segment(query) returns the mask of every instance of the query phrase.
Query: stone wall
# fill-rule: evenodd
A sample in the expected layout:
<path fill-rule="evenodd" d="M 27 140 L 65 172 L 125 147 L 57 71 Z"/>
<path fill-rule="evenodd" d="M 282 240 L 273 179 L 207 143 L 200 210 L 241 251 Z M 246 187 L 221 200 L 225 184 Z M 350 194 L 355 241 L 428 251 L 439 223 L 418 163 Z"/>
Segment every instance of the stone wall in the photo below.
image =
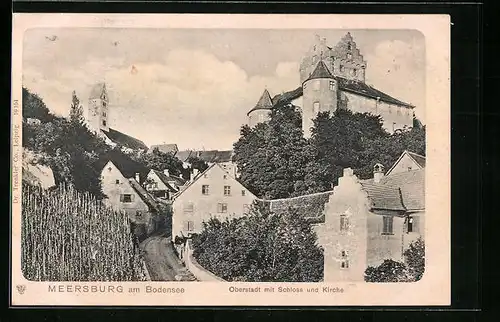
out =
<path fill-rule="evenodd" d="M 213 282 L 225 282 L 225 280 L 217 276 L 211 272 L 202 267 L 196 260 L 193 255 L 193 250 L 191 244 L 191 239 L 186 244 L 185 252 L 183 255 L 183 259 L 187 269 L 195 276 L 198 281 Z"/>

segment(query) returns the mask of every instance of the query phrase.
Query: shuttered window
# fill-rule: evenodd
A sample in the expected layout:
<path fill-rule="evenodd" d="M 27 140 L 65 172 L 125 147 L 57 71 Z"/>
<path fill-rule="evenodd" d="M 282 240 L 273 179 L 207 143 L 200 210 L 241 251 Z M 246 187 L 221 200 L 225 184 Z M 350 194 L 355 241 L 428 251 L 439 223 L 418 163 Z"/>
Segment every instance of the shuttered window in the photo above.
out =
<path fill-rule="evenodd" d="M 218 213 L 227 213 L 227 203 L 218 203 Z"/>
<path fill-rule="evenodd" d="M 194 222 L 190 220 L 187 220 L 183 222 L 183 230 L 186 231 L 193 231 L 194 229 Z"/>
<path fill-rule="evenodd" d="M 185 204 L 184 202 L 183 209 L 184 213 L 192 213 L 194 210 L 194 204 L 191 202 L 186 202 Z"/>
<path fill-rule="evenodd" d="M 120 197 L 120 202 L 127 203 L 129 203 L 133 201 L 134 197 L 132 194 L 121 194 Z"/>
<path fill-rule="evenodd" d="M 391 216 L 383 216 L 383 234 L 387 234 L 388 235 L 393 234 L 393 217 Z"/>

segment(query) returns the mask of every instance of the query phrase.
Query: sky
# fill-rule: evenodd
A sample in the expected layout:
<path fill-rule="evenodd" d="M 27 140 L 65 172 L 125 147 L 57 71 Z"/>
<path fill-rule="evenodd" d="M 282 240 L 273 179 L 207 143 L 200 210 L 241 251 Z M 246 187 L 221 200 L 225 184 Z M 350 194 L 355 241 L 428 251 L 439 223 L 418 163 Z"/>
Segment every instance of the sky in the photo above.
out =
<path fill-rule="evenodd" d="M 41 97 L 52 112 L 64 116 L 68 116 L 74 89 L 86 111 L 90 87 L 99 82 L 105 82 L 108 90 L 110 127 L 142 140 L 148 145 L 167 143 L 176 143 L 180 149 L 230 149 L 239 136 L 241 125 L 247 122 L 246 113 L 254 106 L 265 88 L 273 95 L 299 87 L 299 64 L 306 51 L 313 43 L 316 34 L 326 38 L 328 46 L 333 46 L 349 31 L 367 63 L 366 82 L 389 95 L 416 106 L 415 114 L 425 124 L 425 40 L 423 34 L 413 30 L 354 30 L 340 29 L 318 30 L 242 29 L 138 29 L 98 28 L 63 28 L 57 29 L 30 29 L 25 34 L 23 46 L 23 85 Z"/>

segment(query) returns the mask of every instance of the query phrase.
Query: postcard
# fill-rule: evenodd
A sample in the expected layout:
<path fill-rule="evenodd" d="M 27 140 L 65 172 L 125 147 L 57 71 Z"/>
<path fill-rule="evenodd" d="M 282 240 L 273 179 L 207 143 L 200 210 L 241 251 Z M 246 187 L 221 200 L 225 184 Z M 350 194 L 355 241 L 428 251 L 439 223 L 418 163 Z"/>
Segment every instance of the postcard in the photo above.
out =
<path fill-rule="evenodd" d="M 13 14 L 11 181 L 11 300 L 13 306 L 315 306 L 325 307 L 418 305 L 451 305 L 450 218 L 450 17 L 446 15 L 138 14 Z"/>

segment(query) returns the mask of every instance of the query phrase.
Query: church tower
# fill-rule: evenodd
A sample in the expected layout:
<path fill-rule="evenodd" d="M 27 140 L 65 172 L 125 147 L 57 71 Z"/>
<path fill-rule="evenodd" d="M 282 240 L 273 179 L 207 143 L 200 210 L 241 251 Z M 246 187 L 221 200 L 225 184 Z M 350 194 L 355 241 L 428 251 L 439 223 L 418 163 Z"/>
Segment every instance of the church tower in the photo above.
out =
<path fill-rule="evenodd" d="M 302 128 L 305 138 L 310 138 L 311 134 L 311 129 L 313 125 L 313 121 L 319 112 L 334 112 L 337 108 L 338 83 L 325 64 L 322 59 L 321 59 L 307 79 L 302 83 L 303 91 L 302 122 Z"/>
<path fill-rule="evenodd" d="M 88 114 L 87 121 L 91 129 L 95 132 L 99 133 L 100 130 L 109 131 L 109 116 L 108 97 L 105 83 L 98 83 L 92 88 L 89 96 L 88 107 Z"/>

